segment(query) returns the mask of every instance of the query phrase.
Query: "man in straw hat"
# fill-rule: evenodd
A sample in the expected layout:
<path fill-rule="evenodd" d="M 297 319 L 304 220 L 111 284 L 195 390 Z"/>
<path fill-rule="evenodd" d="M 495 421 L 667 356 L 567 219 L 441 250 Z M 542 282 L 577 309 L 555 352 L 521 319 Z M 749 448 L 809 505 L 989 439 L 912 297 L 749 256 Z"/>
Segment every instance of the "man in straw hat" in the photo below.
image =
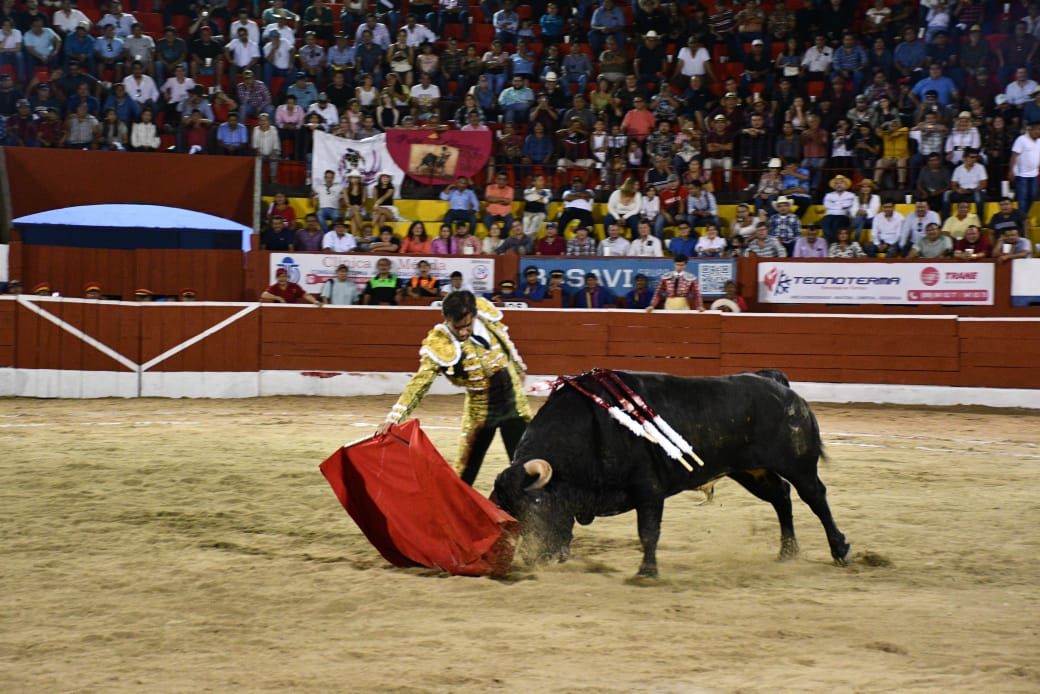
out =
<path fill-rule="evenodd" d="M 848 227 L 856 197 L 849 190 L 851 183 L 850 179 L 840 174 L 831 179 L 829 183 L 831 191 L 823 197 L 824 215 L 821 224 L 824 235 L 829 244 L 836 240 L 838 227 Z"/>

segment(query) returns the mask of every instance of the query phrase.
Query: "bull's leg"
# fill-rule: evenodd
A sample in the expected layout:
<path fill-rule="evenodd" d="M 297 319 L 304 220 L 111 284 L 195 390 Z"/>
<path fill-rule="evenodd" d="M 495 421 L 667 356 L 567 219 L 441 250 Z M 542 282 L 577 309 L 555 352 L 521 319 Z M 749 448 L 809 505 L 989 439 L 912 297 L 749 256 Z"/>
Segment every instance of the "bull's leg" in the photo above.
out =
<path fill-rule="evenodd" d="M 825 530 L 830 547 L 832 556 L 837 564 L 845 566 L 850 547 L 845 537 L 837 527 L 834 521 L 826 499 L 826 487 L 814 473 L 811 478 L 807 476 L 801 479 L 789 478 L 801 498 L 812 510 L 820 520 Z"/>
<path fill-rule="evenodd" d="M 664 504 L 663 499 L 657 499 L 642 504 L 636 507 L 638 531 L 639 536 L 644 553 L 643 560 L 638 572 L 638 576 L 649 577 L 657 577 L 658 573 L 656 558 L 656 550 L 659 538 Z"/>
<path fill-rule="evenodd" d="M 781 560 L 791 559 L 797 555 L 799 549 L 794 530 L 792 508 L 790 496 L 790 485 L 775 472 L 763 469 L 733 472 L 728 475 L 755 496 L 771 504 L 774 508 L 779 521 L 781 532 L 781 546 L 779 556 Z"/>

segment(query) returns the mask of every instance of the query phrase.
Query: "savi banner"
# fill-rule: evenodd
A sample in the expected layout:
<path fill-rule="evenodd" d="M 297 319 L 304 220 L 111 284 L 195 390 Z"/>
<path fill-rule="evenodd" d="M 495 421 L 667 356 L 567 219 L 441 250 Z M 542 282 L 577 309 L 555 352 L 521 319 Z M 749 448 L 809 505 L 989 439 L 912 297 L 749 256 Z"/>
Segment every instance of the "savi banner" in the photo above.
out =
<path fill-rule="evenodd" d="M 593 256 L 583 257 L 561 256 L 537 256 L 521 258 L 520 263 L 521 281 L 526 267 L 534 267 L 539 270 L 540 282 L 547 283 L 550 271 L 559 270 L 564 272 L 566 290 L 568 294 L 578 291 L 584 286 L 584 276 L 591 271 L 598 276 L 600 285 L 604 286 L 617 296 L 623 296 L 633 289 L 635 275 L 642 274 L 647 277 L 649 287 L 653 289 L 664 274 L 674 270 L 674 262 L 668 258 L 623 257 L 615 258 Z M 690 259 L 686 270 L 696 276 L 703 296 L 716 297 L 723 295 L 725 282 L 735 278 L 736 271 L 735 260 L 707 260 Z"/>
<path fill-rule="evenodd" d="M 447 184 L 459 176 L 473 177 L 485 166 L 491 154 L 492 138 L 490 131 L 444 131 L 440 132 L 414 129 L 391 128 L 386 131 L 386 147 L 395 164 L 412 178 L 426 185 Z"/>
<path fill-rule="evenodd" d="M 987 263 L 970 264 L 951 262 L 920 263 L 912 262 L 873 263 L 847 262 L 763 262 L 758 263 L 759 301 L 767 303 L 886 304 L 921 304 L 992 305 L 994 301 L 994 265 Z"/>
<path fill-rule="evenodd" d="M 330 170 L 334 172 L 336 181 L 342 185 L 346 185 L 348 172 L 354 171 L 360 172 L 365 187 L 371 187 L 376 183 L 379 175 L 385 173 L 391 176 L 399 197 L 405 173 L 387 153 L 386 134 L 381 134 L 362 140 L 351 140 L 336 136 L 318 130 L 314 132 L 312 172 L 312 188 L 324 181 L 324 172 Z"/>
<path fill-rule="evenodd" d="M 404 256 L 372 254 L 327 254 L 315 253 L 279 254 L 275 253 L 270 255 L 269 281 L 273 283 L 276 270 L 283 267 L 288 271 L 290 281 L 297 283 L 306 291 L 313 293 L 320 292 L 325 281 L 335 278 L 335 269 L 343 262 L 349 267 L 349 278 L 362 286 L 376 274 L 376 262 L 385 257 L 391 261 L 393 273 L 404 283 L 417 273 L 417 262 L 426 259 L 431 264 L 431 274 L 444 284 L 449 283 L 451 272 L 460 271 L 463 276 L 463 286 L 479 293 L 491 292 L 495 286 L 494 259 L 445 256 Z"/>

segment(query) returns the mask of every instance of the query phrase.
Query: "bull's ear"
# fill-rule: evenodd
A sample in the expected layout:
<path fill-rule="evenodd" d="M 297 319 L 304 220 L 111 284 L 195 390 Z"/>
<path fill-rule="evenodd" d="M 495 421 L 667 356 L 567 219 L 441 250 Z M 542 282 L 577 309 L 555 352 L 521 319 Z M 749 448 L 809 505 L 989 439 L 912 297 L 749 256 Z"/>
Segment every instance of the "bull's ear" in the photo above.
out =
<path fill-rule="evenodd" d="M 548 461 L 541 459 L 532 459 L 523 464 L 524 471 L 528 476 L 537 478 L 530 484 L 526 487 L 525 491 L 533 491 L 545 487 L 551 479 L 553 473 L 552 468 Z"/>

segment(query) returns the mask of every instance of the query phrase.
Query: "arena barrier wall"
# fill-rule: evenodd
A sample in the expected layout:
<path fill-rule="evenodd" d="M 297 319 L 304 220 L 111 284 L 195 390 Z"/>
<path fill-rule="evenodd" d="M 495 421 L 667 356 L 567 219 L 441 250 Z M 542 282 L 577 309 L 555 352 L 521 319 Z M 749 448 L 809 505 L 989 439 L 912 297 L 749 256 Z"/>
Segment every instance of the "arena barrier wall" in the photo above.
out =
<path fill-rule="evenodd" d="M 3 152 L 6 164 L 13 218 L 44 211 L 79 205 L 128 202 L 165 205 L 203 212 L 229 219 L 254 227 L 254 159 L 250 157 L 228 157 L 203 155 L 171 156 L 165 153 L 124 153 L 15 147 L 4 147 Z"/>
<path fill-rule="evenodd" d="M 244 397 L 287 394 L 322 395 L 396 394 L 417 365 L 419 344 L 440 313 L 432 307 L 325 307 L 230 303 L 124 303 L 21 296 L 0 298 L 0 394 L 37 397 Z M 768 368 L 781 368 L 812 400 L 1040 407 L 1040 319 L 925 316 L 688 313 L 611 310 L 527 309 L 507 310 L 507 322 L 531 373 L 552 376 L 603 367 L 705 376 Z M 459 392 L 441 378 L 434 392 Z"/>

